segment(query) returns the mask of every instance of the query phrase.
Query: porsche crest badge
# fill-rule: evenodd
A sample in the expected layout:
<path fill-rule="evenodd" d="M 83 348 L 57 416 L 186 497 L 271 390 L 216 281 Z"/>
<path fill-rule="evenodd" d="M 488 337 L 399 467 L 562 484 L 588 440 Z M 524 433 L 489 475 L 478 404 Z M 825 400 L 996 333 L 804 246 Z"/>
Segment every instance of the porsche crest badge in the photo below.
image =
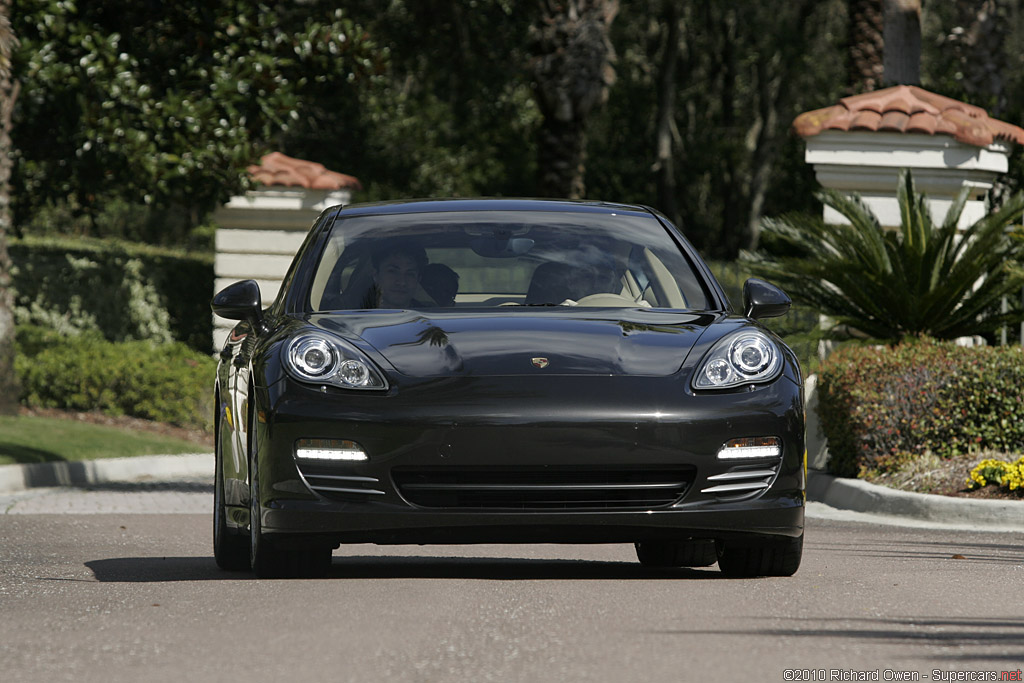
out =
<path fill-rule="evenodd" d="M 531 359 L 534 366 L 540 369 L 544 369 L 550 364 L 548 358 L 540 357 L 535 357 Z"/>

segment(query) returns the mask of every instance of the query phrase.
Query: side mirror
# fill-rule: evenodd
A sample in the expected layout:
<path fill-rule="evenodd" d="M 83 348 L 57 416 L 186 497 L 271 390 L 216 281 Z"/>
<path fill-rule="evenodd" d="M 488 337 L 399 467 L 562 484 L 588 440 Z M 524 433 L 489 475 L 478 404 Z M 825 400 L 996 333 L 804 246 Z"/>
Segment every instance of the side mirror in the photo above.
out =
<path fill-rule="evenodd" d="M 211 302 L 211 307 L 214 313 L 224 318 L 232 320 L 248 320 L 256 330 L 263 330 L 263 315 L 261 297 L 259 286 L 255 280 L 246 280 L 232 284 L 215 295 Z"/>
<path fill-rule="evenodd" d="M 743 285 L 743 308 L 746 316 L 755 319 L 777 317 L 786 314 L 790 309 L 792 302 L 788 295 L 775 285 L 756 278 L 750 278 Z"/>

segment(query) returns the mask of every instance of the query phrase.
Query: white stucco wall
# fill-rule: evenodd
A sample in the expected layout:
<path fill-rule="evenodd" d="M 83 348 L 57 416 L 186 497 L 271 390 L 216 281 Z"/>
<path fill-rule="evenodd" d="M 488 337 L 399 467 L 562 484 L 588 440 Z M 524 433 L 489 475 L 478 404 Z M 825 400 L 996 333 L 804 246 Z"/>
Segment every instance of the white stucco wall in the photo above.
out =
<path fill-rule="evenodd" d="M 867 131 L 826 131 L 806 139 L 805 161 L 814 166 L 817 179 L 822 186 L 846 193 L 858 192 L 884 225 L 895 226 L 900 222 L 896 192 L 900 169 L 911 168 L 917 191 L 928 196 L 934 222 L 942 222 L 954 198 L 962 188 L 969 188 L 969 199 L 959 222 L 959 227 L 966 227 L 985 215 L 984 196 L 992 187 L 997 176 L 1007 171 L 1010 146 L 999 141 L 983 148 L 963 143 L 947 135 L 908 134 Z M 824 216 L 828 222 L 842 223 L 846 220 L 826 206 Z"/>

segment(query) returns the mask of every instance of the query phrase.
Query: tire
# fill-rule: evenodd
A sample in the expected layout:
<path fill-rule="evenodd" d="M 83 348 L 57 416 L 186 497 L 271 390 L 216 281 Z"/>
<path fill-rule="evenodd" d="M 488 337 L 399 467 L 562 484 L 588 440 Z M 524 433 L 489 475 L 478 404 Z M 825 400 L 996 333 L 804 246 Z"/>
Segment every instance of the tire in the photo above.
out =
<path fill-rule="evenodd" d="M 634 543 L 637 557 L 641 564 L 648 567 L 704 567 L 713 565 L 718 559 L 714 542 L 710 540 L 690 540 L 686 541 L 652 542 Z"/>
<path fill-rule="evenodd" d="M 723 574 L 730 577 L 743 578 L 762 576 L 792 576 L 799 568 L 802 558 L 803 534 L 797 537 L 781 539 L 776 541 L 750 541 L 736 540 L 716 541 L 719 567 Z"/>
<path fill-rule="evenodd" d="M 325 546 L 314 546 L 292 549 L 279 547 L 262 533 L 261 522 L 261 507 L 259 493 L 259 476 L 258 459 L 254 448 L 250 448 L 250 509 L 249 566 L 256 577 L 263 579 L 294 578 L 316 578 L 324 576 L 328 573 L 332 560 L 332 548 Z"/>
<path fill-rule="evenodd" d="M 249 546 L 247 537 L 234 531 L 228 527 L 224 491 L 223 456 L 221 441 L 221 419 L 218 413 L 215 424 L 215 484 L 213 510 L 213 541 L 214 557 L 218 568 L 227 571 L 245 571 L 250 569 Z"/>

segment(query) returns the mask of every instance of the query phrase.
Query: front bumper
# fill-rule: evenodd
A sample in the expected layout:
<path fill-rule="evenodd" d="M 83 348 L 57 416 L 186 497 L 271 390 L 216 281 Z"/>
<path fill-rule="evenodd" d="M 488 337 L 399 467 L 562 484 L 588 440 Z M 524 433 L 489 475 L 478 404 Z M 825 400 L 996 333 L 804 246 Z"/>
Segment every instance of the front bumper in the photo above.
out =
<path fill-rule="evenodd" d="M 705 538 L 797 536 L 802 533 L 804 506 L 804 415 L 799 386 L 787 377 L 753 390 L 700 394 L 680 390 L 678 382 L 648 378 L 566 377 L 544 380 L 506 377 L 426 381 L 386 394 L 323 392 L 285 379 L 261 394 L 262 419 L 257 425 L 262 531 L 280 541 L 338 543 L 627 542 Z M 358 442 L 369 458 L 359 462 L 299 462 L 294 455 L 296 441 L 311 438 Z M 717 450 L 731 438 L 774 435 L 783 441 L 780 457 L 736 462 L 717 459 Z M 443 489 L 443 494 L 421 497 L 410 481 L 428 490 Z M 558 489 L 560 496 L 536 498 L 536 491 Z M 655 491 L 657 495 L 635 494 L 634 490 Z"/>

